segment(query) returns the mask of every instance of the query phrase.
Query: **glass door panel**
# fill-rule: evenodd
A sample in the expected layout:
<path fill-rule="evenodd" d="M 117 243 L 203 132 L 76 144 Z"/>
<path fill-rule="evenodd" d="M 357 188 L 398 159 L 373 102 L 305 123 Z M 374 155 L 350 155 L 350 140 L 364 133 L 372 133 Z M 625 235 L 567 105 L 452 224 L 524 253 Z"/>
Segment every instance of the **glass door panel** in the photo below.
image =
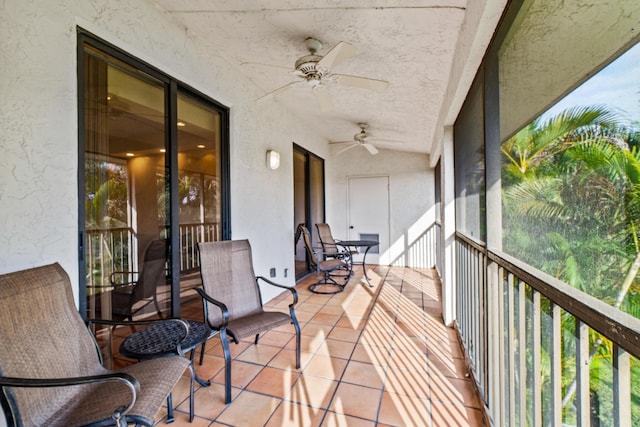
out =
<path fill-rule="evenodd" d="M 181 298 L 189 297 L 195 295 L 193 287 L 199 285 L 199 261 L 197 247 L 197 242 L 217 241 L 222 239 L 221 220 L 221 199 L 220 194 L 221 182 L 220 159 L 221 130 L 222 130 L 220 113 L 207 105 L 183 94 L 178 94 L 178 188 L 180 259 L 180 276 Z"/>
<path fill-rule="evenodd" d="M 120 319 L 166 311 L 170 304 L 167 253 L 165 240 L 168 216 L 168 183 L 165 157 L 166 125 L 165 97 L 166 84 L 133 68 L 113 57 L 85 45 L 84 52 L 84 95 L 83 99 L 84 135 L 84 224 L 85 230 L 83 247 L 86 272 L 87 316 L 93 318 Z M 164 244 L 159 252 L 165 267 L 161 269 L 146 267 L 145 255 L 152 242 L 161 240 Z M 154 278 L 149 277 L 151 271 L 157 272 Z"/>
<path fill-rule="evenodd" d="M 293 155 L 294 177 L 294 230 L 297 230 L 298 224 L 305 224 L 311 235 L 312 243 L 320 241 L 317 237 L 316 223 L 324 222 L 325 209 L 324 188 L 324 161 L 320 158 L 298 146 L 294 146 Z M 307 255 L 303 239 L 295 235 L 295 278 L 301 278 L 312 270 Z"/>
<path fill-rule="evenodd" d="M 307 219 L 306 199 L 306 172 L 307 159 L 305 153 L 294 147 L 293 156 L 294 184 L 294 230 L 297 230 L 298 224 L 306 224 L 308 228 Z M 307 273 L 310 269 L 303 239 L 298 234 L 296 236 L 294 252 L 295 260 L 295 277 L 297 278 Z"/>

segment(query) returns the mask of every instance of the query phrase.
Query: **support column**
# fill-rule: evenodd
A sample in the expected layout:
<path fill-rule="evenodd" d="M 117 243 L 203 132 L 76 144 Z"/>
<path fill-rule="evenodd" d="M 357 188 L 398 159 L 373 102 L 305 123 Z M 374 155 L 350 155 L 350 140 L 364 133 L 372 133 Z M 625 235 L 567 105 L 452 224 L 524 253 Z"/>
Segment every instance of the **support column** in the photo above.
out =
<path fill-rule="evenodd" d="M 441 224 L 442 222 L 441 233 L 442 251 L 440 255 L 442 268 L 442 309 L 444 324 L 451 327 L 456 318 L 455 307 L 456 302 L 455 289 L 456 278 L 455 271 L 455 232 L 456 228 L 455 219 L 456 214 L 455 209 L 455 185 L 454 162 L 453 131 L 453 126 L 448 126 L 444 128 L 441 163 Z"/>

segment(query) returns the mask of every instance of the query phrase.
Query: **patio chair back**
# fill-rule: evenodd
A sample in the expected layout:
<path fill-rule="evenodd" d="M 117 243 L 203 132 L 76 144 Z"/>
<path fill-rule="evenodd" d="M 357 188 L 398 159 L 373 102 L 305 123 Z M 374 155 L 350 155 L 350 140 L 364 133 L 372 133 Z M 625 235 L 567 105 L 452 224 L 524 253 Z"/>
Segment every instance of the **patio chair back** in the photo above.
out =
<path fill-rule="evenodd" d="M 229 321 L 259 313 L 263 311 L 260 291 L 256 281 L 253 265 L 251 247 L 248 240 L 230 240 L 232 241 L 202 242 L 198 244 L 200 255 L 201 274 L 204 289 L 207 294 L 216 300 L 224 302 L 229 311 Z M 221 325 L 223 320 L 220 309 L 209 303 L 208 308 L 208 320 L 212 326 Z"/>
<path fill-rule="evenodd" d="M 32 378 L 59 378 L 92 375 L 99 371 L 108 372 L 101 365 L 95 342 L 76 309 L 67 275 L 59 264 L 48 267 L 41 267 L 0 276 L 0 357 L 0 373 L 4 376 Z M 45 425 L 54 413 L 69 402 L 78 391 L 75 387 L 54 388 L 14 388 L 5 390 L 17 404 L 19 415 L 25 425 Z"/>
<path fill-rule="evenodd" d="M 309 230 L 307 228 L 304 224 L 299 224 L 299 230 L 301 231 L 306 250 L 312 267 L 317 268 L 319 264 L 318 259 L 316 255 L 316 251 L 314 251 Z"/>
<path fill-rule="evenodd" d="M 334 239 L 329 225 L 325 223 L 317 223 L 316 227 L 318 234 L 319 239 L 324 251 L 326 255 L 336 254 L 340 252 L 337 247 L 336 242 Z"/>
<path fill-rule="evenodd" d="M 101 426 L 114 425 L 117 420 L 123 424 L 134 422 L 138 425 L 152 426 L 164 400 L 189 366 L 189 360 L 181 356 L 164 357 L 127 366 L 118 371 L 111 371 L 102 366 L 98 345 L 76 308 L 68 275 L 58 263 L 0 275 L 0 402 L 9 426 Z"/>
<path fill-rule="evenodd" d="M 158 286 L 166 283 L 167 239 L 160 239 L 152 241 L 146 249 L 143 258 L 143 263 L 137 285 L 134 291 L 134 302 L 154 297 Z"/>
<path fill-rule="evenodd" d="M 154 302 L 157 314 L 162 317 L 162 314 L 157 297 L 157 287 L 167 283 L 166 274 L 166 264 L 168 256 L 166 239 L 158 239 L 151 242 L 146 248 L 143 255 L 143 261 L 139 273 L 133 272 L 113 272 L 111 282 L 116 285 L 112 293 L 112 315 L 114 319 L 119 320 L 128 319 L 133 320 L 133 315 L 143 310 L 148 305 Z M 118 285 L 121 279 L 125 285 Z M 96 303 L 99 310 L 99 298 Z M 137 304 L 143 300 L 145 304 Z"/>

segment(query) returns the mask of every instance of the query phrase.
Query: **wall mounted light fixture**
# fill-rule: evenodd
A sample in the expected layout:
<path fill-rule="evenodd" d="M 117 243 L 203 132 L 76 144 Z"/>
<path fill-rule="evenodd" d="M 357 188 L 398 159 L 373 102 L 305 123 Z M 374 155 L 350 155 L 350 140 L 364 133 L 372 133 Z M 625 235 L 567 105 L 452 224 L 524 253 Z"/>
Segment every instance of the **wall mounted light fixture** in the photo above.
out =
<path fill-rule="evenodd" d="M 267 150 L 266 155 L 266 159 L 267 167 L 272 170 L 276 170 L 279 167 L 280 163 L 280 153 L 274 150 Z"/>

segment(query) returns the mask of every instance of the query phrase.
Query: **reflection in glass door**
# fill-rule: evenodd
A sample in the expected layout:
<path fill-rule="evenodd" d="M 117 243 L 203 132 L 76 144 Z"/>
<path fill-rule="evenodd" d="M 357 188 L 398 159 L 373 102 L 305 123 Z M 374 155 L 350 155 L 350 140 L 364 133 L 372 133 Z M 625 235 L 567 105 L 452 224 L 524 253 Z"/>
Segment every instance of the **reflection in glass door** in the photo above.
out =
<path fill-rule="evenodd" d="M 166 88 L 164 83 L 90 47 L 84 47 L 85 76 L 84 97 L 84 254 L 86 273 L 87 308 L 89 317 L 120 320 L 148 312 L 168 311 L 169 301 L 167 246 L 165 240 L 169 206 L 164 195 L 168 194 L 165 154 L 166 130 L 165 94 Z M 144 261 L 151 259 L 151 244 L 160 241 L 164 243 L 154 255 L 161 258 L 162 269 L 153 268 Z"/>
<path fill-rule="evenodd" d="M 180 262 L 180 278 L 181 298 L 187 298 L 196 294 L 193 288 L 200 284 L 197 243 L 201 242 L 221 240 L 222 234 L 221 225 L 220 174 L 220 164 L 219 160 L 221 137 L 221 118 L 219 112 L 195 99 L 178 94 L 178 187 Z"/>
<path fill-rule="evenodd" d="M 297 230 L 298 224 L 304 224 L 311 233 L 312 242 L 318 242 L 317 236 L 316 223 L 324 222 L 325 209 L 324 176 L 324 162 L 321 158 L 294 144 L 293 156 L 294 176 L 294 230 Z M 296 235 L 294 251 L 295 261 L 295 276 L 298 280 L 312 270 L 313 266 L 310 265 L 305 249 L 303 240 Z"/>
<path fill-rule="evenodd" d="M 197 242 L 227 239 L 230 233 L 229 219 L 228 110 L 209 99 L 186 88 L 168 76 L 83 33 L 79 37 L 79 76 L 80 112 L 79 154 L 80 164 L 79 188 L 80 270 L 80 311 L 89 318 L 118 319 L 152 316 L 179 316 L 181 299 L 192 296 L 199 266 Z"/>

